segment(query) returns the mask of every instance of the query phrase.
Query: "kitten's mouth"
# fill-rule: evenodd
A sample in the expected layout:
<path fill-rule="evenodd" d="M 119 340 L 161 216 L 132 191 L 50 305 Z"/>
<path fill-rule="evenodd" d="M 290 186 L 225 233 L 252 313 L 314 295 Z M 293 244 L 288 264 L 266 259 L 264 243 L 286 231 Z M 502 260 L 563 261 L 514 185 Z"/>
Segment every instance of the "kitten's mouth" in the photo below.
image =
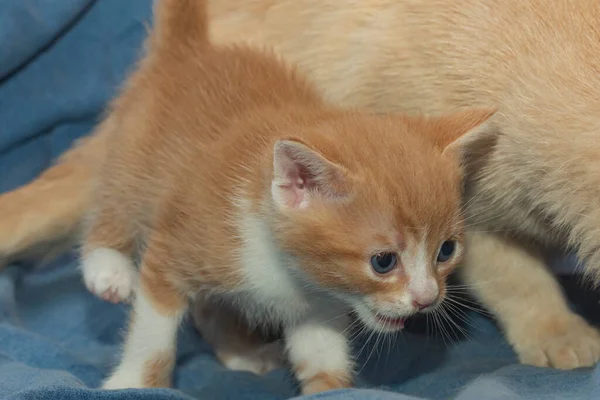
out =
<path fill-rule="evenodd" d="M 400 330 L 404 328 L 405 320 L 405 318 L 396 318 L 375 314 L 375 319 L 387 330 Z"/>
<path fill-rule="evenodd" d="M 410 316 L 406 315 L 401 316 L 397 315 L 393 316 L 382 314 L 370 307 L 361 304 L 354 309 L 354 316 L 360 320 L 367 327 L 376 332 L 389 333 L 394 333 L 403 329 L 405 325 L 405 321 Z"/>

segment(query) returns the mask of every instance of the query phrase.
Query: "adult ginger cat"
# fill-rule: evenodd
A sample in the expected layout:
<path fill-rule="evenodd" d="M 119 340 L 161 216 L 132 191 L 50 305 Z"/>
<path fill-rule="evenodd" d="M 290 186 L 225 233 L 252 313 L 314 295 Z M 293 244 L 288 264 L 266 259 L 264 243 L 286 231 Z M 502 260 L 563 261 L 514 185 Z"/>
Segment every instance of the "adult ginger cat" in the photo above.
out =
<path fill-rule="evenodd" d="M 92 199 L 88 207 L 82 247 L 82 268 L 88 288 L 108 300 L 122 299 L 137 279 L 130 323 L 120 364 L 103 385 L 107 389 L 168 386 L 174 364 L 176 333 L 191 300 L 204 297 L 228 303 L 253 326 L 282 328 L 288 358 L 305 394 L 352 385 L 353 365 L 346 336 L 352 312 L 368 328 L 382 333 L 400 330 L 406 317 L 433 309 L 444 299 L 446 278 L 460 260 L 463 248 L 462 171 L 460 164 L 464 145 L 492 133 L 489 128 L 490 109 L 468 110 L 438 117 L 375 115 L 353 110 L 344 110 L 324 102 L 313 85 L 272 53 L 241 45 L 213 46 L 208 37 L 204 2 L 200 0 L 159 0 L 156 4 L 156 23 L 148 44 L 148 52 L 112 107 L 100 134 L 105 135 L 105 153 L 92 175 Z M 140 258 L 139 275 L 132 260 Z"/>
<path fill-rule="evenodd" d="M 549 5 L 544 0 L 345 0 L 215 0 L 210 2 L 213 39 L 222 42 L 244 40 L 274 47 L 279 54 L 301 66 L 333 102 L 344 105 L 365 107 L 375 111 L 416 110 L 431 113 L 450 111 L 467 106 L 498 106 L 500 111 L 494 118 L 500 135 L 469 152 L 468 197 L 468 247 L 463 274 L 483 303 L 495 313 L 523 363 L 567 369 L 595 364 L 600 357 L 600 337 L 594 328 L 570 311 L 556 281 L 539 255 L 539 245 L 566 244 L 586 263 L 586 269 L 596 280 L 600 271 L 600 39 L 600 4 L 594 0 L 566 0 Z M 0 197 L 0 252 L 8 259 L 30 250 L 38 243 L 74 236 L 89 201 L 90 175 L 94 159 L 103 157 L 104 145 L 101 133 L 89 138 L 31 184 Z"/>

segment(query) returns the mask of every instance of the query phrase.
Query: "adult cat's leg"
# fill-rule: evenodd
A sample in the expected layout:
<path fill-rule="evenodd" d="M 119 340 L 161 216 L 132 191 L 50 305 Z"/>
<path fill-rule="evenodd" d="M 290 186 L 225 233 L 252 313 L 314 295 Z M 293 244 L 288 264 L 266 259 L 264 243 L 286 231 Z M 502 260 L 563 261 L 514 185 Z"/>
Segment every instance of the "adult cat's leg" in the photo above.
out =
<path fill-rule="evenodd" d="M 171 284 L 164 274 L 168 270 L 163 263 L 162 258 L 153 253 L 152 242 L 144 254 L 140 271 L 139 284 L 137 288 L 128 331 L 120 364 L 104 384 L 103 388 L 110 389 L 161 387 L 170 387 L 171 377 L 175 362 L 176 343 L 178 327 L 187 307 L 187 298 Z"/>
<path fill-rule="evenodd" d="M 600 358 L 600 334 L 582 318 L 571 311 L 558 283 L 546 266 L 540 256 L 494 234 L 470 232 L 467 238 L 467 252 L 461 275 L 472 288 L 481 301 L 495 314 L 506 333 L 507 337 L 523 363 L 539 366 L 550 366 L 561 369 L 569 369 L 594 365 Z"/>

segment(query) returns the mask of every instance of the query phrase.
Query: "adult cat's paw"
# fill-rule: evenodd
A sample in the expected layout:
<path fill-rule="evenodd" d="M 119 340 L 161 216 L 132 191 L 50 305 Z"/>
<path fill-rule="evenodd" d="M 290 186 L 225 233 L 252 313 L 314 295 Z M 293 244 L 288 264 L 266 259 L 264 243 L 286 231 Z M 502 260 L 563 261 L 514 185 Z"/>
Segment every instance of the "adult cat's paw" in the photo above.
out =
<path fill-rule="evenodd" d="M 530 330 L 525 329 L 519 334 L 520 338 L 514 337 L 512 338 L 521 363 L 544 367 L 552 367 L 564 370 L 594 366 L 600 359 L 600 333 L 582 318 L 576 315 L 569 315 L 568 318 L 552 319 L 540 324 L 531 320 L 530 325 L 536 324 L 535 328 Z"/>

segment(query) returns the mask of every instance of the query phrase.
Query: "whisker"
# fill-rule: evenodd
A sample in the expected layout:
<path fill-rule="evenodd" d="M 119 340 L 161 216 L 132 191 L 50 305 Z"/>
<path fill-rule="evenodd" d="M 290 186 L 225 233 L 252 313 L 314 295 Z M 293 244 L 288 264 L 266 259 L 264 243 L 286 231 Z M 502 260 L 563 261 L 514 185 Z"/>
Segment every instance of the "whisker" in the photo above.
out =
<path fill-rule="evenodd" d="M 460 333 L 468 340 L 472 340 L 471 336 L 469 335 L 467 330 L 460 326 L 451 316 L 446 308 L 447 305 L 443 303 L 441 305 L 441 310 L 447 321 L 448 321 L 456 328 L 457 328 Z M 455 336 L 457 340 L 461 339 L 457 336 Z"/>
<path fill-rule="evenodd" d="M 448 309 L 449 313 L 450 312 L 461 321 L 469 326 L 482 332 L 486 332 L 484 331 L 486 330 L 480 327 L 472 321 L 472 318 L 470 317 L 462 310 L 455 305 L 450 303 L 447 303 L 446 305 Z"/>
<path fill-rule="evenodd" d="M 426 318 L 425 322 L 426 326 L 426 339 L 427 337 L 426 347 L 428 347 L 429 343 L 430 334 L 429 329 L 430 318 L 429 313 L 425 313 L 425 318 Z"/>
<path fill-rule="evenodd" d="M 477 211 L 478 212 L 467 214 L 465 217 L 465 221 L 467 221 L 470 219 L 475 218 L 491 210 L 495 209 L 497 208 L 493 205 L 491 205 L 489 206 L 484 208 Z M 465 211 L 469 211 L 467 210 L 465 209 Z"/>
<path fill-rule="evenodd" d="M 462 297 L 466 294 L 470 294 L 469 293 L 468 291 L 451 291 L 446 293 L 446 299 L 449 298 L 455 302 L 459 302 L 462 306 L 462 304 L 468 304 L 480 308 L 481 306 L 478 302 L 469 298 Z"/>
<path fill-rule="evenodd" d="M 436 322 L 436 324 L 438 328 L 442 338 L 445 345 L 448 346 L 449 343 L 446 340 L 447 331 L 446 330 L 442 323 L 439 315 L 437 310 L 434 310 L 432 314 Z"/>
<path fill-rule="evenodd" d="M 354 319 L 349 326 L 345 328 L 342 332 L 342 336 L 349 332 L 348 340 L 351 342 L 364 330 L 364 326 L 359 330 L 355 332 L 351 332 L 356 326 L 360 324 L 360 322 L 358 319 Z"/>
<path fill-rule="evenodd" d="M 323 322 L 325 324 L 326 324 L 340 318 L 349 315 L 345 312 L 339 315 L 329 319 Z"/>
<path fill-rule="evenodd" d="M 493 233 L 514 232 L 518 232 L 522 230 L 518 228 L 503 228 L 484 230 L 480 230 L 472 229 L 473 227 L 478 226 L 479 223 L 475 224 L 469 225 L 464 225 L 464 229 L 468 229 L 470 233 Z"/>
<path fill-rule="evenodd" d="M 357 358 L 359 358 L 362 353 L 369 342 L 374 334 L 375 334 L 375 330 L 372 330 L 368 337 L 365 341 L 365 342 L 361 348 L 357 355 Z"/>
<path fill-rule="evenodd" d="M 498 215 L 479 221 L 475 222 L 477 223 L 469 224 L 466 220 L 464 225 L 465 229 L 469 229 L 470 227 L 475 226 L 481 225 L 488 222 L 500 219 L 503 216 L 499 215 Z M 479 215 L 483 213 L 480 213 L 476 215 Z M 472 218 L 474 217 L 469 217 Z"/>
<path fill-rule="evenodd" d="M 478 313 L 487 317 L 493 318 L 495 316 L 489 312 L 483 309 L 479 308 L 476 308 L 479 306 L 472 306 L 449 296 L 447 296 L 445 301 L 456 304 L 458 306 L 463 307 L 470 310 Z M 475 303 L 471 302 L 471 304 L 477 304 Z"/>
<path fill-rule="evenodd" d="M 378 333 L 376 329 L 372 329 L 371 333 L 362 348 L 357 357 L 358 358 L 367 344 L 368 344 L 373 336 L 376 332 Z M 362 366 L 356 375 L 360 375 L 360 374 L 366 366 L 372 354 L 373 350 L 374 349 L 372 349 L 364 363 L 362 363 Z M 380 323 L 376 321 L 376 328 L 378 328 Z"/>
<path fill-rule="evenodd" d="M 462 211 L 460 212 L 466 212 L 469 206 L 475 202 L 477 200 L 483 195 L 483 191 L 477 191 L 474 196 L 473 194 L 466 202 L 463 202 L 463 203 L 460 210 Z"/>
<path fill-rule="evenodd" d="M 506 277 L 497 277 L 495 278 L 483 281 L 472 282 L 470 283 L 460 283 L 449 285 L 448 288 L 469 288 L 476 287 L 493 283 L 506 279 Z"/>

